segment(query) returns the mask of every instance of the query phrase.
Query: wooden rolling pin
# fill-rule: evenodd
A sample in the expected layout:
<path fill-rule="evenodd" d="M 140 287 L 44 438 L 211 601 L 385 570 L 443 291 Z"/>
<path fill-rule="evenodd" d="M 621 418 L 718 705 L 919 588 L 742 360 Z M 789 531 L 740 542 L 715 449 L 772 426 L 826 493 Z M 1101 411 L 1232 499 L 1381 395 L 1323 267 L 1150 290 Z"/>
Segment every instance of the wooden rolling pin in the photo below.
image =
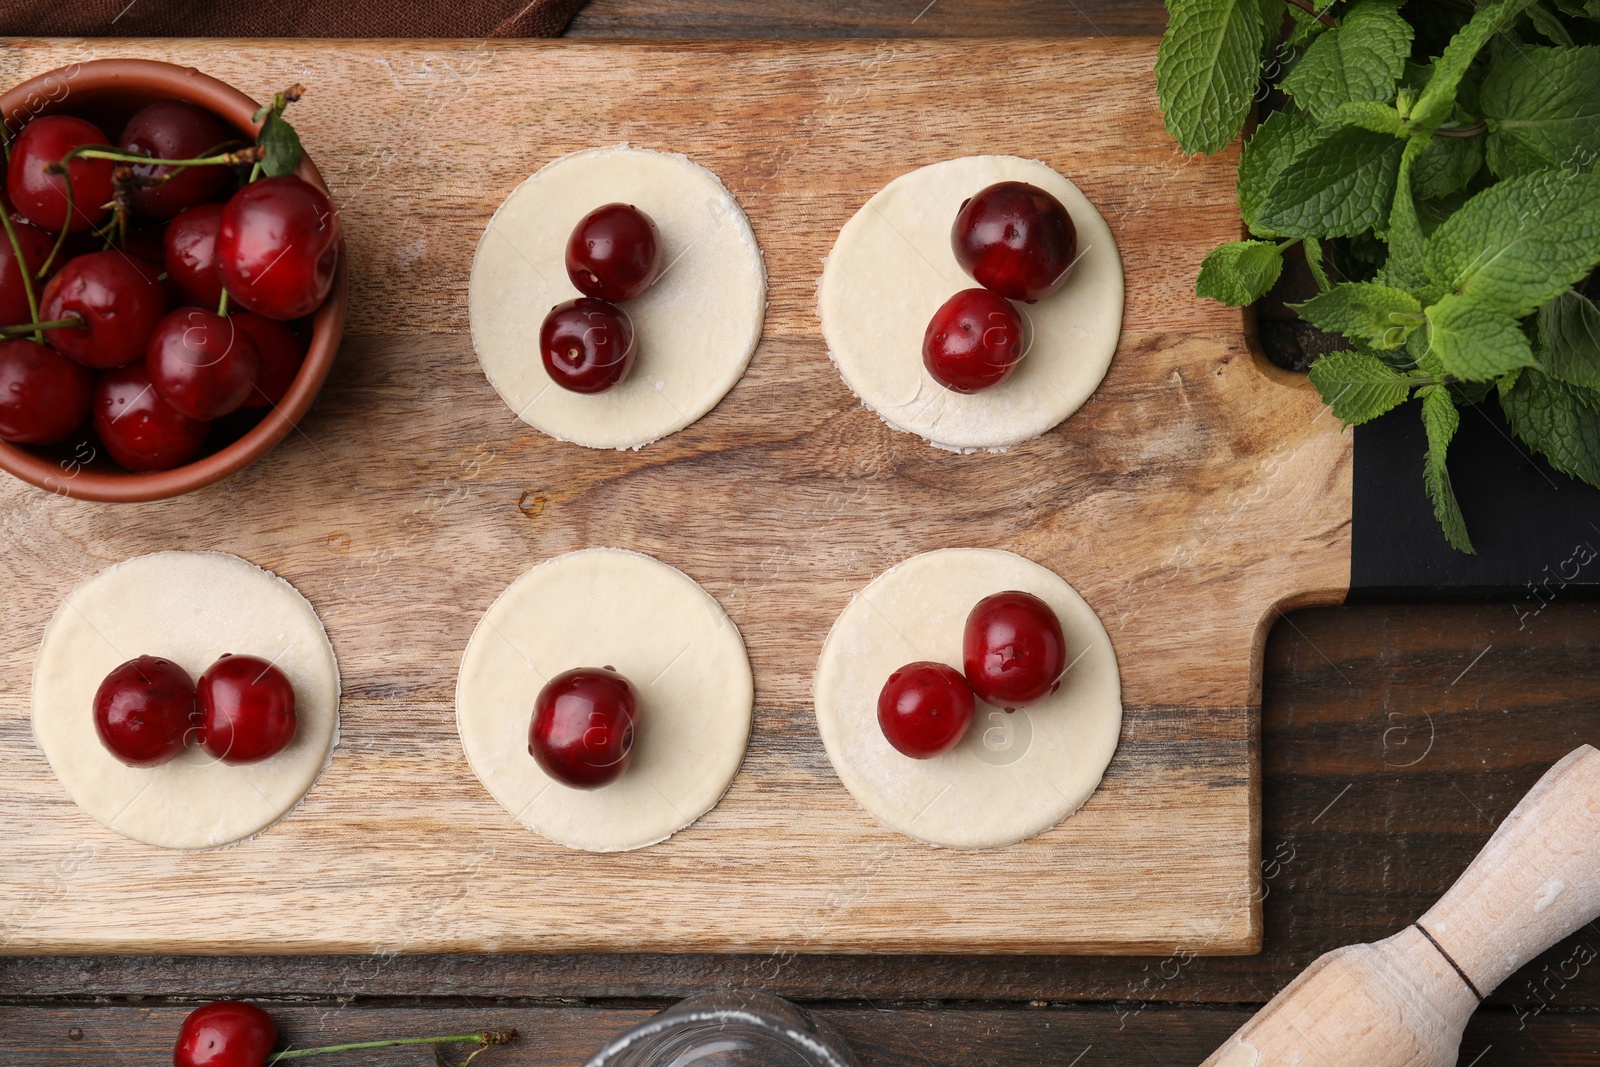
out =
<path fill-rule="evenodd" d="M 1212 1067 L 1450 1067 L 1456 1063 L 1464 1026 L 1482 998 L 1537 954 L 1600 915 L 1600 753 L 1586 744 L 1559 761 L 1525 796 L 1450 890 L 1417 922 L 1383 941 L 1341 948 L 1323 955 L 1284 989 L 1201 1066 Z"/>

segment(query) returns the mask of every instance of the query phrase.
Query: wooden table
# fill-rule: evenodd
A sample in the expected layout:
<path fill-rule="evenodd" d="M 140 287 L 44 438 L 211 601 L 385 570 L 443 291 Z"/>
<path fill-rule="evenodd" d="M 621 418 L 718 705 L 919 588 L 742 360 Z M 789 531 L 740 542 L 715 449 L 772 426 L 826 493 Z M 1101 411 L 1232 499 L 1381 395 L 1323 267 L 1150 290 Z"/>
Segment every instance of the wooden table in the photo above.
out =
<path fill-rule="evenodd" d="M 1293 613 L 1278 624 L 1267 645 L 1263 712 L 1265 952 L 1242 958 L 849 957 L 841 956 L 401 956 L 377 958 L 0 958 L 0 1064 L 163 1064 L 182 1015 L 196 1002 L 230 994 L 269 1000 L 287 1036 L 301 1044 L 512 1025 L 524 1034 L 519 1044 L 484 1055 L 484 1066 L 578 1064 L 606 1038 L 674 999 L 726 985 L 760 988 L 808 1003 L 845 1035 L 867 1067 L 894 1064 L 1090 1067 L 1101 1064 L 1196 1063 L 1316 955 L 1337 945 L 1387 936 L 1414 918 L 1450 883 L 1538 774 L 1569 749 L 1600 734 L 1600 605 L 1559 598 L 1533 614 L 1522 601 L 1439 606 L 1346 606 Z M 1061 35 L 1159 33 L 1165 15 L 1155 0 L 1032 0 L 1010 5 L 994 0 L 857 0 L 825 10 L 774 0 L 746 13 L 725 0 L 597 0 L 574 23 L 573 35 L 742 36 Z M 1460 1062 L 1464 1067 L 1600 1063 L 1600 930 L 1592 926 L 1545 954 L 1494 994 L 1469 1027 Z M 339 1063 L 424 1063 L 420 1053 L 341 1058 Z"/>

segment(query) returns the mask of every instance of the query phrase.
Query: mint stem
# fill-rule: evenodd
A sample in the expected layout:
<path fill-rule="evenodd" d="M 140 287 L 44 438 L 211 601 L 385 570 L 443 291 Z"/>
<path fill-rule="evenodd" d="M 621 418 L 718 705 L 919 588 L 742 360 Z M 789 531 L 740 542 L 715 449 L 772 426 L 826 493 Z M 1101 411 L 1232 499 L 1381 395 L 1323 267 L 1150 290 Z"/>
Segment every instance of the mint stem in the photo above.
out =
<path fill-rule="evenodd" d="M 516 1035 L 516 1031 L 498 1031 L 489 1030 L 471 1034 L 369 1041 L 282 1051 L 269 1057 L 265 1062 L 266 1067 L 286 1061 L 330 1053 L 399 1046 L 458 1044 L 476 1044 L 481 1048 L 510 1042 Z"/>
<path fill-rule="evenodd" d="M 1310 0 L 1286 0 L 1289 4 L 1300 9 L 1315 18 L 1327 28 L 1336 29 L 1338 24 L 1332 17 L 1318 10 Z"/>
<path fill-rule="evenodd" d="M 30 319 L 37 320 L 39 313 L 38 304 L 30 269 L 25 259 L 18 236 L 6 210 L 0 209 L 0 220 L 4 226 L 23 285 L 30 313 Z M 35 327 L 32 331 L 37 342 L 43 343 L 42 327 Z"/>

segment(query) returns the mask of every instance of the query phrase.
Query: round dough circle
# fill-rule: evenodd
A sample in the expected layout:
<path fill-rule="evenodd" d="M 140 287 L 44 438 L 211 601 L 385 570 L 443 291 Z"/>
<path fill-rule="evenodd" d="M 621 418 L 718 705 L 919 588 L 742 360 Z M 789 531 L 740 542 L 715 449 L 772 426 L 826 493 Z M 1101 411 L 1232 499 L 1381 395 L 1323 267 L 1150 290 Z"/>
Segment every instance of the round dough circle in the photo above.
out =
<path fill-rule="evenodd" d="M 332 647 L 311 604 L 289 582 L 234 555 L 219 552 L 164 551 L 128 559 L 77 584 L 46 626 L 35 662 L 32 687 L 32 720 L 35 737 L 57 777 L 77 804 L 101 823 L 134 840 L 173 849 L 207 849 L 243 840 L 274 824 L 298 804 L 330 760 L 338 738 L 339 672 Z M 92 713 L 94 695 L 109 670 L 140 655 L 156 655 L 176 662 L 195 679 L 220 656 L 229 652 L 259 656 L 274 663 L 289 679 L 296 693 L 297 731 L 288 749 L 260 763 L 231 765 L 216 761 L 195 744 L 174 760 L 155 768 L 129 768 L 110 754 L 99 740 Z"/>
<path fill-rule="evenodd" d="M 551 840 L 575 849 L 602 852 L 629 850 L 657 843 L 693 823 L 720 800 L 742 763 L 752 715 L 753 680 L 745 647 L 736 626 L 715 599 L 687 575 L 647 555 L 600 547 L 568 553 L 536 566 L 515 580 L 488 609 L 470 639 L 459 672 L 456 699 L 458 731 L 470 766 L 488 791 L 518 822 Z M 534 699 L 550 676 L 582 666 L 612 666 L 632 681 L 640 696 L 632 763 L 619 779 L 596 790 L 573 789 L 546 776 L 527 750 Z"/>
<path fill-rule="evenodd" d="M 469 286 L 469 319 L 476 354 L 491 384 L 519 419 L 558 439 L 596 448 L 636 449 L 686 427 L 712 409 L 741 377 L 760 339 L 767 298 L 763 258 L 745 214 L 716 176 L 684 156 L 621 146 L 583 150 L 555 159 L 519 185 L 496 210 L 476 248 Z M 645 293 L 623 306 L 635 325 L 637 360 L 627 380 L 601 394 L 583 395 L 556 386 L 545 372 L 537 346 L 541 325 L 551 306 L 580 295 L 565 273 L 565 249 L 573 228 L 588 212 L 611 201 L 633 204 L 651 216 L 661 233 L 663 273 Z"/>
<path fill-rule="evenodd" d="M 819 729 L 830 760 L 846 788 L 869 813 L 890 828 L 934 846 L 976 850 L 1010 845 L 1042 833 L 1075 812 L 1096 789 L 1118 744 L 1122 713 L 1119 676 L 1112 643 L 1091 607 L 1061 577 L 1022 556 L 999 550 L 965 548 L 932 551 L 905 560 L 863 588 L 840 615 L 825 641 L 816 676 L 814 696 Z M 1010 715 L 980 701 L 966 738 L 952 750 L 926 761 L 909 758 L 892 749 L 878 726 L 875 702 L 890 673 L 909 662 L 928 660 L 961 666 L 964 623 L 972 607 L 985 596 L 1012 588 L 1038 595 L 1058 614 L 1066 637 L 1070 666 L 1057 693 Z"/>
<path fill-rule="evenodd" d="M 1041 162 L 1010 156 L 989 155 L 960 158 L 926 166 L 896 178 L 871 198 L 841 229 L 819 282 L 818 309 L 830 355 L 850 389 L 891 427 L 922 436 L 934 445 L 954 451 L 1001 450 L 1043 434 L 1076 411 L 1096 389 L 1108 369 L 1120 335 L 1124 291 L 1121 261 L 1110 227 L 1074 183 Z M 1024 181 L 1051 192 L 1066 207 L 1076 227 L 1080 255 L 1063 289 L 1032 305 L 1014 302 L 1031 334 L 1024 359 L 1010 378 L 985 392 L 966 396 L 944 388 L 929 375 L 922 363 L 922 338 L 933 313 L 956 291 L 977 286 L 956 261 L 949 235 L 962 201 L 998 181 Z"/>

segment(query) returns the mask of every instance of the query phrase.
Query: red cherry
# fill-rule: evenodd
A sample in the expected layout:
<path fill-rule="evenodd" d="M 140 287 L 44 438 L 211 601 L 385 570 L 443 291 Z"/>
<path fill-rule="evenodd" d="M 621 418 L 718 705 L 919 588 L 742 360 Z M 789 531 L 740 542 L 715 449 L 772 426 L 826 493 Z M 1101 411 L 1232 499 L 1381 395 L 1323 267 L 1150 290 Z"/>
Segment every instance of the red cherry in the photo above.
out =
<path fill-rule="evenodd" d="M 62 440 L 83 424 L 89 413 L 93 384 L 92 373 L 48 347 L 26 339 L 0 340 L 0 440 L 21 444 L 50 444 Z"/>
<path fill-rule="evenodd" d="M 965 675 L 978 698 L 1009 711 L 1034 702 L 1056 691 L 1067 666 L 1065 638 L 1058 617 L 1043 600 L 1024 591 L 1006 591 L 983 598 L 971 611 L 965 625 L 963 645 Z"/>
<path fill-rule="evenodd" d="M 555 384 L 573 392 L 592 394 L 602 392 L 616 385 L 628 375 L 635 358 L 634 332 L 631 319 L 622 309 L 606 301 L 588 297 L 579 297 L 554 306 L 544 320 L 540 334 L 540 351 L 544 368 Z"/>
<path fill-rule="evenodd" d="M 230 137 L 212 113 L 186 101 L 162 100 L 147 105 L 130 118 L 118 142 L 122 152 L 168 159 L 193 159 L 211 154 Z M 168 177 L 162 184 L 135 188 L 130 196 L 135 209 L 154 218 L 170 219 L 186 208 L 212 199 L 221 193 L 232 174 L 227 166 L 207 165 L 182 168 L 142 165 L 132 167 L 136 176 L 147 178 Z"/>
<path fill-rule="evenodd" d="M 962 394 L 973 394 L 997 385 L 1012 374 L 1023 355 L 1023 323 L 1015 308 L 1003 297 L 986 289 L 972 288 L 957 292 L 940 307 L 931 318 L 923 339 L 923 362 L 930 375 L 942 386 Z"/>
<path fill-rule="evenodd" d="M 296 176 L 288 175 L 256 181 L 238 190 L 226 204 L 216 239 L 216 256 L 224 288 L 244 308 L 270 318 L 289 320 L 310 314 L 324 301 L 332 286 L 339 255 L 340 223 L 327 195 Z"/>
<path fill-rule="evenodd" d="M 166 228 L 163 244 L 163 260 L 168 275 L 187 296 L 203 307 L 212 308 L 219 306 L 223 285 L 216 258 L 216 240 L 224 210 L 224 204 L 208 203 L 186 209 L 177 215 Z"/>
<path fill-rule="evenodd" d="M 147 347 L 146 370 L 158 394 L 178 411 L 192 419 L 210 421 L 236 410 L 253 393 L 259 362 L 257 350 L 249 335 L 237 327 L 234 320 L 200 308 L 179 308 L 160 320 Z"/>
<path fill-rule="evenodd" d="M 17 268 L 16 257 L 11 242 L 0 234 L 0 326 L 31 323 L 33 319 L 22 274 Z M 35 273 L 49 256 L 53 243 L 51 236 L 26 222 L 17 221 L 12 223 L 28 270 Z M 35 296 L 39 295 L 42 283 L 33 281 Z"/>
<path fill-rule="evenodd" d="M 67 166 L 72 188 L 70 225 L 65 180 L 59 175 L 48 173 L 45 168 L 62 160 L 71 151 L 82 146 L 108 146 L 108 138 L 97 126 L 82 119 L 64 115 L 48 115 L 35 119 L 25 126 L 12 145 L 7 176 L 7 189 L 11 203 L 31 222 L 49 231 L 89 229 L 104 217 L 113 194 L 112 173 L 116 164 L 109 160 L 76 158 Z"/>
<path fill-rule="evenodd" d="M 622 776 L 630 763 L 635 733 L 637 694 L 630 682 L 611 667 L 571 669 L 552 678 L 538 694 L 530 727 L 529 751 L 543 771 L 556 780 L 576 789 L 596 789 Z"/>
<path fill-rule="evenodd" d="M 142 361 L 103 372 L 95 383 L 92 405 L 93 426 L 114 461 L 129 470 L 139 472 L 165 470 L 185 464 L 201 452 L 210 424 L 184 416 L 161 398 L 152 385 Z"/>
<path fill-rule="evenodd" d="M 614 302 L 633 299 L 641 295 L 658 276 L 661 259 L 659 233 L 652 219 L 644 212 L 630 205 L 610 203 L 591 211 L 574 228 L 566 249 L 566 268 L 571 282 L 586 296 Z"/>
<path fill-rule="evenodd" d="M 1027 183 L 1009 181 L 990 185 L 962 204 L 952 229 L 952 246 L 956 259 L 979 284 L 1009 298 L 1032 303 L 1057 291 L 1063 285 L 1077 254 L 1076 229 L 1066 208 L 1052 195 Z"/>
<path fill-rule="evenodd" d="M 900 753 L 915 759 L 932 758 L 954 747 L 966 733 L 976 708 L 973 690 L 960 672 L 943 663 L 921 661 L 906 665 L 892 673 L 880 693 L 877 705 L 878 722 L 886 739 Z"/>
<path fill-rule="evenodd" d="M 228 764 L 251 763 L 272 757 L 287 748 L 295 735 L 297 723 L 295 692 L 290 682 L 272 663 L 254 656 L 225 654 L 202 674 L 196 689 L 202 725 L 201 744 L 210 755 Z"/>
<path fill-rule="evenodd" d="M 244 403 L 244 407 L 270 407 L 280 403 L 298 374 L 304 358 L 304 351 L 292 330 L 282 322 L 246 312 L 231 316 L 231 320 L 255 345 L 259 359 L 259 366 L 253 388 Z"/>
<path fill-rule="evenodd" d="M 123 365 L 143 355 L 149 338 L 166 309 L 165 295 L 154 268 L 117 249 L 81 255 L 69 261 L 47 284 L 42 295 L 40 313 L 44 322 L 75 317 L 84 320 L 84 327 L 49 329 L 45 335 L 51 346 L 85 366 L 102 369 Z"/>
<path fill-rule="evenodd" d="M 182 1025 L 174 1052 L 173 1067 L 262 1067 L 277 1041 L 277 1030 L 272 1017 L 263 1009 L 245 1002 L 224 1000 L 209 1003 L 190 1012 Z"/>
<path fill-rule="evenodd" d="M 104 746 L 122 763 L 136 767 L 154 767 L 173 759 L 185 749 L 189 731 L 194 724 L 195 686 L 184 669 L 167 659 L 145 655 L 128 661 L 113 669 L 100 684 L 93 701 L 94 725 Z"/>

